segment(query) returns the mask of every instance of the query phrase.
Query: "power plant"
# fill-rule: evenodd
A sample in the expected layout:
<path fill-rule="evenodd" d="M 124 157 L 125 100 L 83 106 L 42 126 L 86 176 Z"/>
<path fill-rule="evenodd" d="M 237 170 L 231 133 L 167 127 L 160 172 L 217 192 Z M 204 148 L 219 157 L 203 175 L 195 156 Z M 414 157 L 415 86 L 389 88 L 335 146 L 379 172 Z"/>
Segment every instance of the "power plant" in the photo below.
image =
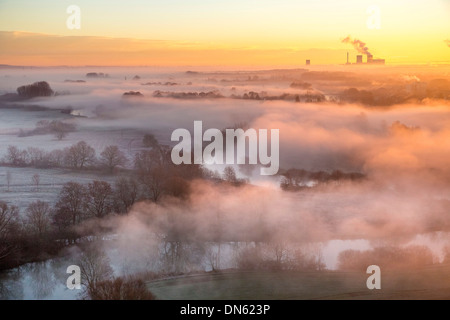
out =
<path fill-rule="evenodd" d="M 348 36 L 340 41 L 343 43 L 351 44 L 359 54 L 356 57 L 356 64 L 364 64 L 363 59 L 363 55 L 367 55 L 367 60 L 366 64 L 373 64 L 384 65 L 385 63 L 385 59 L 374 59 L 372 54 L 369 52 L 369 48 L 366 45 L 366 43 L 358 39 L 353 39 L 349 36 Z M 348 65 L 353 64 L 349 62 L 349 54 L 347 51 L 347 62 L 346 64 Z"/>
<path fill-rule="evenodd" d="M 356 58 L 356 64 L 370 64 L 384 65 L 385 63 L 385 59 L 374 59 L 372 54 L 367 54 L 367 59 L 366 63 L 363 62 L 363 55 L 357 55 Z M 347 65 L 351 64 L 353 64 L 349 62 L 349 54 L 347 51 Z"/>

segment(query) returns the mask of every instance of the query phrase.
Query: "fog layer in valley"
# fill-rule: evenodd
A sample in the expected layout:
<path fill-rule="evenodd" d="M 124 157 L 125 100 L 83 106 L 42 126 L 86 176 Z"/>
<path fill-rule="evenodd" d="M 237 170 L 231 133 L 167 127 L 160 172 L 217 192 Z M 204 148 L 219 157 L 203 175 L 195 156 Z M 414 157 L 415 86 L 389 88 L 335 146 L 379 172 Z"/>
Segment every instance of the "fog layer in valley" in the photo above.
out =
<path fill-rule="evenodd" d="M 111 237 L 96 244 L 97 249 L 107 254 L 118 276 L 149 272 L 162 273 L 235 268 L 257 268 L 242 259 L 242 255 L 252 256 L 254 261 L 275 261 L 293 269 L 299 268 L 299 261 L 314 261 L 315 269 L 352 269 L 351 259 L 368 259 L 355 253 L 339 254 L 348 249 L 366 251 L 369 257 L 386 257 L 381 250 L 401 250 L 408 258 L 413 256 L 408 250 L 422 253 L 416 266 L 448 261 L 450 196 L 450 69 L 446 67 L 398 67 L 318 66 L 292 70 L 250 70 L 119 68 L 0 69 L 0 94 L 13 94 L 18 86 L 46 80 L 56 94 L 52 96 L 0 101 L 0 157 L 6 157 L 10 144 L 24 150 L 31 146 L 38 146 L 47 151 L 68 148 L 83 139 L 99 153 L 108 145 L 117 145 L 129 160 L 116 176 L 127 175 L 126 170 L 133 170 L 135 154 L 147 148 L 142 143 L 143 134 L 153 134 L 159 144 L 170 149 L 175 143 L 170 140 L 173 129 L 184 128 L 193 131 L 194 120 L 202 120 L 204 128 L 280 129 L 280 170 L 276 176 L 260 176 L 258 165 L 232 165 L 240 183 L 230 183 L 224 165 L 205 165 L 209 178 L 190 177 L 186 182 L 187 196 L 166 193 L 157 199 L 144 198 L 136 201 L 127 214 L 112 213 L 101 219 L 87 219 L 74 228 L 79 234 Z M 59 181 L 50 182 L 53 196 L 42 200 L 53 203 L 64 182 L 80 179 L 115 181 L 114 173 L 100 178 L 90 173 L 52 168 L 57 171 Z M 0 170 L 0 199 L 25 210 L 26 201 L 15 202 L 14 198 L 31 197 L 33 192 L 16 187 L 6 193 L 6 171 L 11 170 L 6 163 Z M 35 130 L 37 121 L 57 119 L 75 128 L 60 140 L 49 134 L 23 134 Z M 16 182 L 24 178 L 15 170 Z M 96 72 L 97 76 L 85 76 L 90 72 Z M 330 178 L 320 180 L 326 173 Z"/>

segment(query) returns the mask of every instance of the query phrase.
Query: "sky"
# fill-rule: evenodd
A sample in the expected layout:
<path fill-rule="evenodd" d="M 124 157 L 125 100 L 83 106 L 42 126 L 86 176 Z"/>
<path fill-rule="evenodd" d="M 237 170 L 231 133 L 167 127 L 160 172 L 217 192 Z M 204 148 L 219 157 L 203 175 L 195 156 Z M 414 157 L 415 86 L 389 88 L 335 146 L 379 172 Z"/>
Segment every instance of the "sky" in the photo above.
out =
<path fill-rule="evenodd" d="M 419 1 L 415 0 L 344 0 L 340 1 L 322 0 L 230 0 L 226 1 L 172 0 L 99 0 L 95 1 L 81 0 L 39 0 L 0 0 L 0 64 L 39 65 L 287 65 L 304 64 L 304 59 L 311 59 L 313 64 L 336 64 L 345 62 L 347 50 L 354 61 L 357 52 L 349 44 L 341 43 L 342 39 L 349 35 L 366 43 L 375 58 L 385 58 L 388 64 L 450 63 L 450 32 L 450 0 Z M 69 29 L 65 23 L 71 14 L 65 11 L 71 4 L 80 7 L 80 29 Z M 380 15 L 368 10 L 375 6 Z"/>

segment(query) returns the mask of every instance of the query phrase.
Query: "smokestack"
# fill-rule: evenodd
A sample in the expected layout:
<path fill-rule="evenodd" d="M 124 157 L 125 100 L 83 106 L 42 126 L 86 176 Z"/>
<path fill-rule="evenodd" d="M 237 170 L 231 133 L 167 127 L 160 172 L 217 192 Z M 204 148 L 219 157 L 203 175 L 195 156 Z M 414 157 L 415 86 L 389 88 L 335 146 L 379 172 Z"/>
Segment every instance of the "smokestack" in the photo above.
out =
<path fill-rule="evenodd" d="M 349 64 L 349 52 L 347 52 L 347 64 Z"/>
<path fill-rule="evenodd" d="M 367 64 L 385 64 L 385 60 L 383 59 L 374 59 L 372 54 L 370 53 L 368 48 L 365 43 L 357 39 L 353 39 L 352 40 L 350 36 L 345 37 L 347 38 L 341 39 L 342 43 L 347 43 L 352 44 L 355 49 L 362 54 L 358 55 L 357 54 L 357 59 L 356 63 L 358 64 L 362 64 L 363 62 L 363 54 L 367 56 Z M 348 52 L 347 54 L 347 62 L 348 60 Z"/>
<path fill-rule="evenodd" d="M 306 60 L 306 65 L 310 65 L 310 60 Z"/>

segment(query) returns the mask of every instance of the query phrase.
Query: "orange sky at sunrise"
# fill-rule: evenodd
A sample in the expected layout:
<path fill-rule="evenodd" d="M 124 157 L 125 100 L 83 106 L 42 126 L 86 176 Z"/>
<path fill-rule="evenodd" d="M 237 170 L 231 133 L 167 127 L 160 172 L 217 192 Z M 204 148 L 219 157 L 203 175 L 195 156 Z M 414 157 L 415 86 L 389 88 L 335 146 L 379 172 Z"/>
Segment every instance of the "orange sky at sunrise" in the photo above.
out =
<path fill-rule="evenodd" d="M 303 65 L 306 58 L 311 60 L 313 64 L 345 64 L 347 51 L 352 61 L 358 53 L 351 45 L 340 42 L 348 35 L 364 42 L 375 58 L 385 58 L 387 64 L 429 64 L 450 63 L 450 1 L 443 0 L 419 1 L 360 1 L 354 0 L 338 1 L 300 1 L 286 0 L 236 1 L 218 2 L 169 0 L 165 1 L 85 1 L 48 1 L 7 0 L 0 2 L 0 64 L 45 66 L 68 65 L 74 66 L 93 65 Z M 72 3 L 80 7 L 80 29 L 69 29 L 66 24 L 70 14 L 65 11 Z M 368 25 L 376 17 L 380 24 L 376 27 Z M 374 5 L 379 12 L 370 11 Z"/>

